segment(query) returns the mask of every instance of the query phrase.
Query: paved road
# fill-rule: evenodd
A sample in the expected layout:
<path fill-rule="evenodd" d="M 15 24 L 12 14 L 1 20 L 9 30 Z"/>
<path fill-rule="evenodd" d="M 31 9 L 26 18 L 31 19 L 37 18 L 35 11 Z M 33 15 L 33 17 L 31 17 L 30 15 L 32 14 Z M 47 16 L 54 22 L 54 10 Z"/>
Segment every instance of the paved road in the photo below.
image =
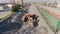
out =
<path fill-rule="evenodd" d="M 52 29 L 49 27 L 49 25 L 46 23 L 45 19 L 43 17 L 38 11 L 36 8 L 34 4 L 31 4 L 31 6 L 29 6 L 29 9 L 27 7 L 28 13 L 33 13 L 39 16 L 38 20 L 39 19 L 38 27 L 35 27 L 35 28 L 34 27 L 33 28 L 27 28 L 25 22 L 20 29 L 20 26 L 19 26 L 20 24 L 19 23 L 22 22 L 20 21 L 19 17 L 17 17 L 17 22 L 18 22 L 17 24 L 13 24 L 11 25 L 11 24 L 9 25 L 9 19 L 12 19 L 10 18 L 3 22 L 2 24 L 2 26 L 0 26 L 0 33 L 3 32 L 2 34 L 54 34 L 54 32 L 52 31 Z M 9 26 L 12 26 L 13 25 L 13 28 L 14 28 L 14 26 L 17 27 L 17 29 L 13 29 L 10 31 L 9 28 L 11 29 Z M 19 13 L 13 16 L 14 17 L 18 15 L 19 16 L 21 14 Z M 7 26 L 8 28 L 7 30 L 9 30 L 9 31 L 5 31 Z M 37 5 L 38 6 L 38 5 Z M 23 12 L 22 12 L 23 13 Z M 5 24 L 5 25 L 4 24 Z M 8 25 L 7 25 L 8 24 Z M 18 24 L 19 24 L 19 25 Z M 4 25 L 4 26 L 3 26 Z M 9 25 L 9 26 L 8 25 Z M 3 27 L 2 26 L 3 26 Z M 17 27 L 18 26 L 18 27 Z M 18 28 L 19 28 L 19 29 Z M 4 29 L 4 30 L 3 30 Z M 5 32 L 4 31 L 5 31 Z"/>
<path fill-rule="evenodd" d="M 0 34 L 12 34 L 20 29 L 21 25 L 24 23 L 21 21 L 20 16 L 23 15 L 28 12 L 28 10 L 30 6 L 27 6 L 27 8 L 25 8 L 25 10 L 19 10 L 19 12 L 17 12 L 13 15 L 2 22 L 0 23 Z M 16 23 L 13 23 L 11 22 L 12 21 L 12 19 L 16 19 Z M 25 10 L 26 10 L 26 11 Z"/>
<path fill-rule="evenodd" d="M 17 13 L 13 15 L 7 19 L 0 23 L 0 33 L 5 32 L 3 31 L 7 31 L 11 29 L 12 29 L 16 28 L 14 29 L 18 28 L 20 28 L 13 24 L 10 24 L 12 19 L 16 16 L 19 16 L 20 14 L 20 12 L 17 12 Z M 16 17 L 17 21 L 17 23 L 21 22 L 18 20 L 20 18 Z M 20 26 L 20 25 L 19 24 L 19 26 Z M 17 27 L 14 27 L 15 26 Z"/>
<path fill-rule="evenodd" d="M 36 34 L 34 32 L 38 31 L 37 30 L 35 27 L 31 28 L 27 27 L 27 26 L 26 22 L 25 25 L 24 23 L 21 29 L 20 29 L 15 33 L 13 34 Z M 28 11 L 28 13 L 31 13 L 30 10 L 33 9 L 35 10 L 33 6 L 31 5 Z"/>
<path fill-rule="evenodd" d="M 45 10 L 49 10 L 51 14 L 54 14 L 54 12 L 56 17 L 58 17 L 58 18 L 60 17 L 60 10 L 55 8 L 52 8 L 52 7 L 43 6 L 44 5 L 36 4 L 37 7 L 39 7 L 39 8 L 44 8 Z M 49 31 L 48 32 L 50 32 L 49 34 L 54 34 L 54 32 L 50 29 L 50 27 L 49 27 Z M 56 34 L 60 34 L 60 31 L 57 32 Z M 56 15 L 56 14 L 58 14 Z M 59 15 L 57 16 L 57 15 Z M 59 17 L 58 16 L 59 16 Z M 59 20 L 60 21 L 60 20 Z"/>
<path fill-rule="evenodd" d="M 37 30 L 36 34 L 41 34 L 39 33 L 44 34 L 54 34 L 54 33 L 47 23 L 46 22 L 43 16 L 39 13 L 37 9 L 34 5 L 35 4 L 32 4 L 29 11 L 31 11 L 28 13 L 33 13 L 39 16 L 39 24 L 37 28 L 38 32 Z M 37 7 L 39 6 L 38 4 Z M 46 30 L 47 30 L 47 31 L 46 32 Z"/>
<path fill-rule="evenodd" d="M 27 13 L 31 13 L 32 15 L 32 13 L 37 15 L 38 16 L 39 16 L 38 20 L 39 19 L 38 27 L 34 27 L 36 28 L 32 27 L 34 28 L 27 28 L 25 24 L 23 25 L 21 29 L 17 30 L 19 31 L 14 34 L 54 34 L 54 33 L 47 23 L 46 22 L 42 15 L 39 13 L 34 4 L 32 4 L 29 9 L 28 11 L 30 11 Z M 38 6 L 38 5 L 37 4 L 37 6 Z"/>

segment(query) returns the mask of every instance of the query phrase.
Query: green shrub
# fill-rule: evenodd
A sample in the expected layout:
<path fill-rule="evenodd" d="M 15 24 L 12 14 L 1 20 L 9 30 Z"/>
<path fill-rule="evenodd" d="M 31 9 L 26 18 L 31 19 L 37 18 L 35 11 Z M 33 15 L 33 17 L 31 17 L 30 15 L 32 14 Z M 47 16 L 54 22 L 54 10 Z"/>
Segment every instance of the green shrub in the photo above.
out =
<path fill-rule="evenodd" d="M 12 10 L 13 12 L 17 12 L 19 8 L 20 10 L 21 8 L 20 9 L 21 5 L 17 4 L 14 4 L 14 6 L 12 6 Z"/>

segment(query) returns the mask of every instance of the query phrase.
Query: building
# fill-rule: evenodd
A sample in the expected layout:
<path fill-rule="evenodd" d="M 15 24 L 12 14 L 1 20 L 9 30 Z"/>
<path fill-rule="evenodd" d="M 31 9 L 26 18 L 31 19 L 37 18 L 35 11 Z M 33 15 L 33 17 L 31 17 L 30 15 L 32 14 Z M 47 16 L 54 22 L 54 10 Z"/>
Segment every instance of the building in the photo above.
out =
<path fill-rule="evenodd" d="M 11 4 L 15 4 L 13 3 L 18 4 L 22 5 L 23 4 L 23 0 L 0 0 L 0 5 Z"/>
<path fill-rule="evenodd" d="M 17 0 L 18 1 L 15 3 L 20 4 L 22 5 L 23 4 L 23 0 Z"/>
<path fill-rule="evenodd" d="M 60 1 L 57 1 L 57 8 L 60 8 Z"/>
<path fill-rule="evenodd" d="M 18 4 L 23 5 L 23 0 L 1 0 L 3 1 L 0 0 L 0 6 L 7 6 L 12 7 L 13 4 Z"/>

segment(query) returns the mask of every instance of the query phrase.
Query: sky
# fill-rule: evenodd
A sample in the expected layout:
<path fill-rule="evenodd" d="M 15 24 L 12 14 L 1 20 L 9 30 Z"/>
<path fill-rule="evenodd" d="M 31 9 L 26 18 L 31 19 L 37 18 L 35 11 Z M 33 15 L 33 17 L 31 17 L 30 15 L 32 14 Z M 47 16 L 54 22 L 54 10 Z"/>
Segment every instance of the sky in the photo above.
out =
<path fill-rule="evenodd" d="M 45 1 L 57 1 L 55 0 L 22 0 L 25 2 L 34 2 Z M 9 3 L 10 0 L 0 0 L 0 3 L 6 3 L 4 2 Z"/>
<path fill-rule="evenodd" d="M 0 3 L 6 3 L 4 2 L 9 3 L 10 0 L 0 0 Z"/>
<path fill-rule="evenodd" d="M 51 1 L 52 2 L 57 0 L 24 0 L 24 2 L 36 2 L 45 1 L 49 1 L 50 2 Z"/>

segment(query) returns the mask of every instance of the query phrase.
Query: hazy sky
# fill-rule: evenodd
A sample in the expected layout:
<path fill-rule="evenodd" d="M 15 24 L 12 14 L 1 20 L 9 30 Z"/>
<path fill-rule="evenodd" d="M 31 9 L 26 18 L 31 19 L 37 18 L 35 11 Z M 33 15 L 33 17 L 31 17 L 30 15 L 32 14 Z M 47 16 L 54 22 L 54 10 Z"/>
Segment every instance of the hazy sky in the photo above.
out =
<path fill-rule="evenodd" d="M 55 0 L 24 0 L 24 2 L 35 2 L 46 1 L 57 1 Z"/>
<path fill-rule="evenodd" d="M 22 0 L 25 2 L 34 2 L 45 1 L 56 1 L 54 0 Z M 10 0 L 0 0 L 0 3 L 3 3 L 1 2 L 5 3 L 5 2 L 9 3 Z"/>

